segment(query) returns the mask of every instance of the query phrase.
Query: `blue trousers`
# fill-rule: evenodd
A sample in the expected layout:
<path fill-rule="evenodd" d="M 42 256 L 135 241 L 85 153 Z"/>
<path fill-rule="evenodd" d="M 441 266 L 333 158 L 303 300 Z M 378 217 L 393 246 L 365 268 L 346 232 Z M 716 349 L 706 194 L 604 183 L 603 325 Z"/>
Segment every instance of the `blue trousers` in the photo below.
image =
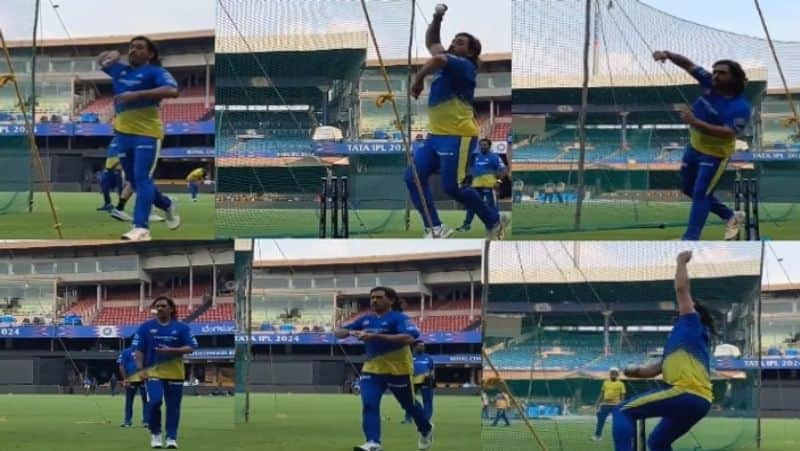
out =
<path fill-rule="evenodd" d="M 188 185 L 189 191 L 192 199 L 196 199 L 199 191 L 199 186 L 197 182 L 189 182 Z"/>
<path fill-rule="evenodd" d="M 165 211 L 171 207 L 171 201 L 156 188 L 153 175 L 158 158 L 161 144 L 156 138 L 118 133 L 113 139 L 120 152 L 119 157 L 127 178 L 137 195 L 134 209 L 133 222 L 134 227 L 149 228 L 149 217 L 153 206 Z"/>
<path fill-rule="evenodd" d="M 504 422 L 505 422 L 506 426 L 510 426 L 510 423 L 506 415 L 506 410 L 504 409 L 498 409 L 497 408 L 495 417 L 492 426 L 497 426 L 497 425 L 501 418 Z"/>
<path fill-rule="evenodd" d="M 704 154 L 688 146 L 683 156 L 681 168 L 681 188 L 683 193 L 692 198 L 692 203 L 688 227 L 682 239 L 687 240 L 699 240 L 710 211 L 727 222 L 733 215 L 733 211 L 717 199 L 713 194 L 727 165 L 727 159 L 719 158 Z"/>
<path fill-rule="evenodd" d="M 487 207 L 495 211 L 499 216 L 499 211 L 497 207 L 496 200 L 496 194 L 494 189 L 490 188 L 475 188 L 479 195 L 481 199 Z M 472 210 L 467 210 L 466 216 L 464 221 L 464 225 L 471 225 L 474 218 L 475 214 Z"/>
<path fill-rule="evenodd" d="M 145 383 L 147 398 L 147 407 L 149 416 L 148 423 L 151 434 L 160 435 L 162 430 L 161 411 L 162 404 L 166 404 L 166 419 L 165 423 L 167 439 L 177 439 L 177 434 L 180 417 L 180 411 L 183 392 L 183 381 L 169 381 L 157 379 L 148 379 Z"/>
<path fill-rule="evenodd" d="M 133 418 L 133 406 L 137 393 L 140 394 L 142 401 L 142 421 L 145 425 L 149 423 L 149 414 L 147 406 L 147 396 L 144 384 L 138 383 L 132 383 L 127 386 L 125 392 L 124 423 L 125 424 L 131 425 Z"/>
<path fill-rule="evenodd" d="M 389 389 L 405 411 L 410 413 L 420 433 L 427 434 L 432 427 L 421 408 L 415 402 L 410 375 L 404 376 L 382 375 L 367 373 L 362 373 L 360 381 L 362 404 L 362 428 L 367 441 L 381 443 L 381 432 L 380 403 L 384 392 Z"/>
<path fill-rule="evenodd" d="M 418 400 L 415 399 L 415 403 L 418 407 L 422 409 L 426 419 L 430 422 L 432 418 L 433 412 L 433 403 L 434 391 L 433 387 L 425 385 L 421 385 L 414 388 L 421 394 L 422 400 L 421 405 Z M 406 412 L 405 420 L 408 422 L 411 421 L 411 416 L 410 412 Z"/>
<path fill-rule="evenodd" d="M 613 410 L 613 432 L 615 451 L 634 451 L 634 439 L 636 432 L 636 421 L 640 419 L 658 417 L 663 418 L 649 435 L 647 442 L 647 449 L 651 451 L 671 451 L 673 442 L 685 434 L 708 413 L 711 407 L 711 403 L 705 399 L 693 394 L 682 393 L 670 388 L 650 391 L 627 401 L 621 406 Z"/>
<path fill-rule="evenodd" d="M 595 433 L 595 437 L 601 437 L 604 426 L 608 416 L 610 415 L 617 406 L 615 405 L 604 405 L 606 404 L 600 406 L 600 408 L 597 413 L 597 423 Z"/>
<path fill-rule="evenodd" d="M 471 137 L 436 135 L 429 135 L 423 146 L 415 149 L 413 158 L 430 218 L 429 222 L 422 204 L 422 198 L 416 185 L 411 168 L 407 169 L 405 179 L 412 202 L 421 215 L 426 228 L 437 227 L 441 224 L 429 184 L 429 179 L 432 174 L 439 172 L 444 191 L 451 197 L 463 205 L 467 211 L 474 211 L 488 229 L 493 227 L 499 222 L 499 214 L 494 210 L 489 208 L 481 199 L 478 193 L 474 188 L 464 185 L 470 158 L 470 154 L 477 138 Z"/>
<path fill-rule="evenodd" d="M 121 171 L 105 169 L 102 174 L 100 184 L 104 202 L 104 205 L 111 205 L 112 203 L 110 195 L 112 190 L 116 190 L 117 194 L 121 194 L 123 186 Z"/>

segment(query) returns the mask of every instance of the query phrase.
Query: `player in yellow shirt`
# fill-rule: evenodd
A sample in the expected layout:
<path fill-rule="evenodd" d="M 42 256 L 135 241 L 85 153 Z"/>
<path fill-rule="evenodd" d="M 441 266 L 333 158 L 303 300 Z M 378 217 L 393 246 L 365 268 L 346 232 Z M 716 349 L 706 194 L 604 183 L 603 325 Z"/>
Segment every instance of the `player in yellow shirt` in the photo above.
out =
<path fill-rule="evenodd" d="M 602 387 L 600 395 L 598 399 L 597 420 L 596 429 L 592 440 L 599 441 L 602 437 L 602 433 L 607 417 L 624 400 L 626 393 L 626 388 L 624 383 L 619 380 L 619 369 L 614 367 L 609 370 L 609 379 L 604 381 Z"/>
<path fill-rule="evenodd" d="M 492 424 L 493 427 L 497 426 L 498 423 L 502 418 L 506 426 L 510 426 L 510 423 L 507 417 L 506 412 L 509 405 L 509 401 L 507 396 L 504 392 L 499 392 L 495 397 L 495 407 L 496 411 L 495 418 Z"/>
<path fill-rule="evenodd" d="M 192 202 L 196 202 L 200 183 L 204 180 L 206 173 L 204 168 L 196 168 L 189 173 L 186 178 L 191 197 Z"/>

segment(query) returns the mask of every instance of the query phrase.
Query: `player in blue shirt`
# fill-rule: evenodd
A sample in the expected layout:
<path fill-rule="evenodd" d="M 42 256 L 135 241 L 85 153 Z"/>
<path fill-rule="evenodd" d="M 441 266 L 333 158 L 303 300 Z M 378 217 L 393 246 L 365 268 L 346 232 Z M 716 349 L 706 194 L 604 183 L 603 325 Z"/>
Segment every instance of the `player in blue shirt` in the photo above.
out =
<path fill-rule="evenodd" d="M 422 397 L 422 402 L 421 407 L 427 420 L 431 422 L 433 411 L 433 398 L 435 385 L 434 368 L 433 358 L 425 353 L 425 345 L 423 341 L 417 340 L 414 344 L 414 349 L 413 364 L 414 368 L 413 379 L 415 393 L 419 392 Z M 411 414 L 407 411 L 403 423 L 411 423 Z M 419 402 L 414 402 L 419 406 Z"/>
<path fill-rule="evenodd" d="M 424 205 L 411 167 L 406 172 L 405 179 L 412 202 L 421 215 L 426 231 L 425 238 L 445 238 L 452 234 L 453 230 L 444 225 L 438 215 L 428 181 L 432 174 L 439 173 L 444 191 L 468 210 L 474 212 L 486 226 L 488 238 L 502 238 L 509 219 L 486 204 L 475 189 L 465 183 L 468 173 L 470 156 L 479 132 L 473 105 L 477 68 L 481 51 L 481 42 L 469 33 L 457 33 L 447 50 L 441 44 L 440 31 L 445 9 L 435 13 L 426 33 L 426 45 L 432 57 L 417 73 L 409 93 L 416 99 L 424 89 L 424 80 L 429 75 L 434 75 L 429 94 L 429 122 L 430 132 L 423 146 L 414 150 L 413 160 L 424 197 Z"/>
<path fill-rule="evenodd" d="M 177 448 L 177 435 L 185 374 L 183 356 L 193 352 L 197 347 L 197 342 L 191 334 L 189 326 L 177 320 L 176 306 L 173 300 L 165 296 L 160 296 L 153 300 L 150 307 L 156 311 L 156 319 L 145 322 L 138 329 L 132 342 L 140 376 L 144 381 L 147 395 L 152 448 L 162 448 L 162 439 L 161 404 L 166 403 L 166 448 Z"/>
<path fill-rule="evenodd" d="M 683 240 L 699 240 L 708 216 L 712 212 L 726 222 L 725 240 L 735 239 L 745 217 L 742 212 L 734 212 L 715 197 L 713 193 L 726 168 L 729 159 L 735 150 L 736 137 L 744 131 L 751 118 L 751 106 L 743 95 L 747 80 L 746 75 L 739 63 L 729 60 L 720 60 L 713 64 L 711 74 L 684 56 L 667 51 L 655 51 L 652 57 L 657 61 L 669 61 L 687 71 L 700 83 L 703 93 L 690 108 L 681 112 L 681 120 L 690 126 L 690 142 L 683 157 L 681 168 L 682 192 L 693 199 L 688 226 Z"/>
<path fill-rule="evenodd" d="M 616 451 L 634 451 L 633 441 L 636 430 L 636 420 L 660 416 L 661 420 L 652 431 L 647 442 L 647 449 L 654 451 L 671 451 L 671 444 L 685 434 L 709 412 L 713 399 L 710 377 L 711 347 L 711 338 L 715 333 L 713 316 L 707 308 L 694 301 L 691 295 L 687 265 L 692 255 L 691 251 L 685 251 L 678 254 L 675 287 L 679 316 L 667 341 L 661 361 L 649 365 L 627 368 L 624 373 L 629 378 L 651 378 L 663 373 L 663 380 L 667 387 L 651 391 L 626 401 L 613 411 L 613 434 Z"/>
<path fill-rule="evenodd" d="M 142 422 L 145 427 L 148 427 L 149 417 L 147 406 L 146 390 L 138 373 L 136 360 L 134 354 L 135 350 L 132 346 L 123 350 L 118 356 L 117 361 L 125 392 L 124 420 L 120 427 L 132 427 L 133 405 L 137 393 L 141 394 L 142 404 Z"/>
<path fill-rule="evenodd" d="M 469 174 L 465 183 L 470 184 L 479 194 L 485 204 L 499 213 L 496 198 L 496 190 L 503 177 L 507 176 L 507 169 L 499 155 L 491 152 L 491 140 L 484 138 L 479 141 L 479 151 L 473 154 Z M 466 216 L 464 222 L 457 230 L 461 232 L 470 230 L 475 214 L 472 210 L 467 210 Z"/>
<path fill-rule="evenodd" d="M 381 430 L 380 403 L 383 394 L 387 389 L 391 391 L 404 410 L 411 413 L 419 433 L 418 449 L 427 450 L 431 448 L 433 439 L 433 428 L 420 407 L 415 403 L 412 384 L 413 364 L 410 346 L 419 335 L 419 331 L 402 311 L 401 302 L 395 290 L 387 287 L 375 287 L 370 292 L 372 313 L 362 317 L 349 324 L 335 330 L 334 335 L 340 339 L 353 336 L 364 342 L 366 350 L 366 359 L 360 379 L 360 389 L 363 407 L 362 412 L 362 426 L 367 442 L 361 446 L 353 447 L 354 451 L 382 451 L 381 442 Z"/>
<path fill-rule="evenodd" d="M 170 73 L 161 67 L 158 48 L 151 40 L 143 36 L 136 36 L 129 42 L 128 65 L 121 63 L 119 52 L 104 52 L 99 57 L 102 70 L 112 78 L 116 115 L 113 123 L 115 134 L 109 149 L 116 149 L 128 181 L 137 195 L 133 218 L 133 229 L 122 236 L 123 240 L 150 240 L 149 222 L 153 205 L 166 212 L 165 218 L 168 228 L 175 229 L 180 226 L 180 218 L 176 215 L 176 205 L 156 188 L 153 175 L 159 156 L 164 129 L 159 113 L 160 101 L 165 98 L 174 98 L 179 96 L 177 83 Z M 118 210 L 125 205 L 125 200 L 121 199 Z"/>

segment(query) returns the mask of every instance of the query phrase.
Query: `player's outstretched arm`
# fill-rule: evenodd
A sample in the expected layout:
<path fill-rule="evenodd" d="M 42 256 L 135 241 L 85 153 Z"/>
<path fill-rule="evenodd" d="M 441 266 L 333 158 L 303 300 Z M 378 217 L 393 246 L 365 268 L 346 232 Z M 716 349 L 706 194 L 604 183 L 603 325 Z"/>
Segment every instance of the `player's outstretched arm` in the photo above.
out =
<path fill-rule="evenodd" d="M 424 89 L 424 81 L 426 77 L 439 71 L 447 65 L 447 56 L 443 53 L 438 55 L 434 55 L 431 59 L 427 61 L 417 73 L 411 87 L 411 96 L 416 99 L 417 99 Z"/>
<path fill-rule="evenodd" d="M 361 336 L 361 339 L 365 341 L 370 340 L 380 340 L 388 342 L 393 344 L 406 345 L 412 345 L 416 339 L 412 335 L 404 334 L 374 334 L 366 333 Z"/>
<path fill-rule="evenodd" d="M 624 370 L 624 376 L 631 378 L 652 378 L 657 376 L 662 373 L 662 362 L 658 361 L 648 365 L 640 366 L 635 366 L 629 367 Z"/>
<path fill-rule="evenodd" d="M 657 51 L 653 52 L 653 56 L 654 60 L 661 62 L 668 60 L 674 64 L 680 67 L 688 72 L 692 72 L 697 68 L 696 64 L 686 57 L 682 55 L 664 50 L 665 51 Z"/>
<path fill-rule="evenodd" d="M 436 6 L 436 11 L 433 16 L 432 20 L 426 31 L 426 46 L 433 57 L 434 56 L 441 55 L 447 52 L 441 43 L 440 30 L 444 15 L 447 9 L 446 5 L 440 4 Z"/>
<path fill-rule="evenodd" d="M 160 354 L 173 355 L 182 355 L 189 354 L 194 352 L 194 347 L 187 345 L 177 347 L 170 347 L 164 346 L 155 348 L 155 351 Z"/>
<path fill-rule="evenodd" d="M 688 263 L 691 259 L 692 255 L 692 251 L 682 251 L 677 257 L 677 266 L 674 285 L 678 304 L 678 310 L 680 315 L 690 314 L 695 312 L 694 303 L 690 290 L 690 281 L 687 267 Z"/>

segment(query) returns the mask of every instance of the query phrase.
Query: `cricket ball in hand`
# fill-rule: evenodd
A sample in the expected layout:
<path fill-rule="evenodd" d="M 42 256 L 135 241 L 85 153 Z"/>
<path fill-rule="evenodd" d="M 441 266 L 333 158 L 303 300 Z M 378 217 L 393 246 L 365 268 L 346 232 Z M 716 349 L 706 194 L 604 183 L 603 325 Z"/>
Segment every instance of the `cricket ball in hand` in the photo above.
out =
<path fill-rule="evenodd" d="M 448 9 L 446 5 L 444 4 L 437 4 L 435 7 L 435 13 L 440 15 L 445 13 L 447 10 Z"/>

